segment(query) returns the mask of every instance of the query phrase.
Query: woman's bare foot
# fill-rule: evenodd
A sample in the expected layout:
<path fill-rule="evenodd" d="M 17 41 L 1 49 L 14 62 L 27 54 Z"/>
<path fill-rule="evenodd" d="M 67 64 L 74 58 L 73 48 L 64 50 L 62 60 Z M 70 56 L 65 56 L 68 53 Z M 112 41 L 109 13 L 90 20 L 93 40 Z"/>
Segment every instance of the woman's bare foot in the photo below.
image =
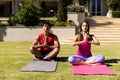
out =
<path fill-rule="evenodd" d="M 101 65 L 101 63 L 95 63 L 93 64 L 90 65 L 93 66 Z"/>
<path fill-rule="evenodd" d="M 77 64 L 79 65 L 83 65 L 94 66 L 102 64 L 100 63 L 95 63 L 91 60 L 92 61 L 88 61 L 78 60 Z"/>

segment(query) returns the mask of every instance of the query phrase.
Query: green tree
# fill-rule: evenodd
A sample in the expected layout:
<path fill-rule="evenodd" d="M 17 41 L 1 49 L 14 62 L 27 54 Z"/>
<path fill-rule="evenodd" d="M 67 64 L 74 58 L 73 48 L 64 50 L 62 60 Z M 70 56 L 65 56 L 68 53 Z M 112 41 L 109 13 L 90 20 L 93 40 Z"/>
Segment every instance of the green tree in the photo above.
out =
<path fill-rule="evenodd" d="M 68 5 L 73 4 L 73 0 L 65 0 L 66 2 L 67 7 Z"/>
<path fill-rule="evenodd" d="M 86 4 L 88 0 L 78 0 L 78 3 L 81 5 L 85 5 Z"/>
<path fill-rule="evenodd" d="M 67 20 L 67 6 L 73 3 L 73 0 L 60 0 L 58 1 L 58 5 L 57 18 L 58 22 L 68 21 Z"/>
<path fill-rule="evenodd" d="M 120 0 L 107 0 L 107 3 L 111 10 L 114 11 L 115 11 L 119 8 L 120 4 Z"/>
<path fill-rule="evenodd" d="M 35 3 L 31 0 L 26 0 L 25 3 L 25 5 L 21 7 L 19 11 L 18 11 L 16 15 L 18 25 L 19 24 L 21 24 L 27 26 L 34 26 L 38 24 L 40 16 L 40 8 L 34 4 Z"/>
<path fill-rule="evenodd" d="M 57 17 L 58 22 L 66 21 L 67 19 L 67 10 L 65 0 L 59 0 L 58 4 L 58 8 Z"/>
<path fill-rule="evenodd" d="M 42 17 L 45 17 L 46 15 L 46 9 L 47 11 L 46 6 L 46 5 L 45 1 L 42 1 L 41 4 L 41 11 Z"/>

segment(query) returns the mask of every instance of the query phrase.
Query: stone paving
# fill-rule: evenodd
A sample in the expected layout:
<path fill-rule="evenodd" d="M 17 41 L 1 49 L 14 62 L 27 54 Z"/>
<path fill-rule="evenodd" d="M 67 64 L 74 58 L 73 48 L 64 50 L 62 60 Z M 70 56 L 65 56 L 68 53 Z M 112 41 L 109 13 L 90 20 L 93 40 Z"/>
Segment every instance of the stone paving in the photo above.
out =
<path fill-rule="evenodd" d="M 108 18 L 105 16 L 94 16 L 96 17 L 91 17 L 86 20 L 89 21 L 91 28 L 90 33 L 93 34 L 100 40 L 101 44 L 108 44 L 106 45 L 110 44 L 110 45 L 114 44 L 119 45 L 120 43 L 120 18 Z M 71 43 L 73 38 L 72 38 L 68 40 L 67 39 L 65 43 Z"/>
<path fill-rule="evenodd" d="M 96 17 L 92 17 L 86 20 L 88 20 L 89 21 L 92 28 L 91 29 L 91 33 L 92 33 L 100 40 L 101 44 L 120 44 L 120 18 L 108 18 L 104 16 L 98 16 Z"/>

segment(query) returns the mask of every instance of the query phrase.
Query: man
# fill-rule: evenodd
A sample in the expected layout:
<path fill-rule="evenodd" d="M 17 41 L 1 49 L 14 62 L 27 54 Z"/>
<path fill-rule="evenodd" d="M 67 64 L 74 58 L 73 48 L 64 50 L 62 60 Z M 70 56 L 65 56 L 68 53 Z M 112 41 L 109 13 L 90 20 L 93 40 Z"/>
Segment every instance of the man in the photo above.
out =
<path fill-rule="evenodd" d="M 59 52 L 60 48 L 60 44 L 58 39 L 56 35 L 52 33 L 50 33 L 51 25 L 51 24 L 47 22 L 45 23 L 44 23 L 42 28 L 43 30 L 34 40 L 30 49 L 30 51 L 34 56 L 35 54 L 35 60 L 50 60 L 48 61 L 53 60 L 57 57 L 57 56 Z"/>

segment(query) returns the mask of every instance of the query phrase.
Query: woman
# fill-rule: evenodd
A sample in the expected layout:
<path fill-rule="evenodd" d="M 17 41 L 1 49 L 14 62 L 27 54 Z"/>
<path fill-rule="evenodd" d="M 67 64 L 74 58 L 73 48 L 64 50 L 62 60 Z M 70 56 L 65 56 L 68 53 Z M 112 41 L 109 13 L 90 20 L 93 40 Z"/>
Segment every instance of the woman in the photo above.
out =
<path fill-rule="evenodd" d="M 98 64 L 103 63 L 104 59 L 104 56 L 102 55 L 92 56 L 91 51 L 91 44 L 98 45 L 100 45 L 99 39 L 98 41 L 95 36 L 90 34 L 89 33 L 90 27 L 88 22 L 87 21 L 83 21 L 81 25 L 80 26 L 80 33 L 77 35 L 75 37 L 73 41 L 73 46 L 78 46 L 78 50 L 77 55 L 73 56 L 70 56 L 68 59 L 69 62 L 73 64 L 82 65 L 82 64 L 85 65 L 94 65 Z"/>

